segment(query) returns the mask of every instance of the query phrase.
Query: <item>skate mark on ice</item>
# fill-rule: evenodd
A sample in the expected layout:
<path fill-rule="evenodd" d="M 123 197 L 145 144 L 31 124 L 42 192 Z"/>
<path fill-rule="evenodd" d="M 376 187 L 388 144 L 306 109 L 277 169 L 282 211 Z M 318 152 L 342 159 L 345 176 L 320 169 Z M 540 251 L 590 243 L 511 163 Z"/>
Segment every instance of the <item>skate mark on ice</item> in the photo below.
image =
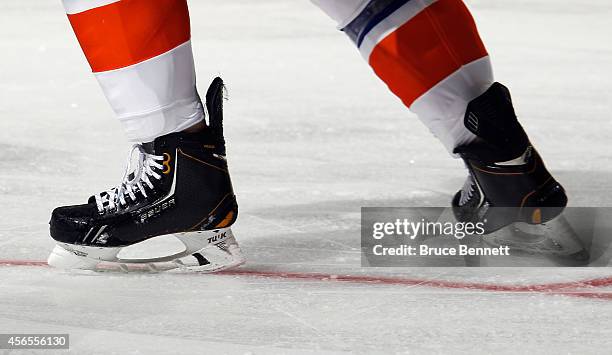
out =
<path fill-rule="evenodd" d="M 284 310 L 277 307 L 271 306 L 271 308 L 280 314 L 284 314 L 287 318 L 291 319 L 302 326 L 316 333 L 319 337 L 324 338 L 331 340 L 345 348 L 349 348 L 349 345 L 340 338 L 336 336 L 329 332 L 324 331 L 318 328 L 312 324 L 290 312 Z"/>
<path fill-rule="evenodd" d="M 483 291 L 498 293 L 513 293 L 558 295 L 594 299 L 608 300 L 612 301 L 612 291 L 594 291 L 593 289 L 612 287 L 612 276 L 599 278 L 565 282 L 524 285 L 507 285 L 488 283 L 480 283 L 444 280 L 426 279 L 360 275 L 343 275 L 320 273 L 304 273 L 273 271 L 261 271 L 250 269 L 237 269 L 218 272 L 214 275 L 237 276 L 244 276 L 290 280 L 301 280 L 323 282 L 340 282 L 377 285 L 388 285 L 418 287 L 445 289 Z M 35 260 L 0 260 L 0 267 L 17 267 L 21 266 L 40 267 L 48 267 L 47 262 Z M 201 275 L 198 273 L 190 273 L 194 275 Z"/>

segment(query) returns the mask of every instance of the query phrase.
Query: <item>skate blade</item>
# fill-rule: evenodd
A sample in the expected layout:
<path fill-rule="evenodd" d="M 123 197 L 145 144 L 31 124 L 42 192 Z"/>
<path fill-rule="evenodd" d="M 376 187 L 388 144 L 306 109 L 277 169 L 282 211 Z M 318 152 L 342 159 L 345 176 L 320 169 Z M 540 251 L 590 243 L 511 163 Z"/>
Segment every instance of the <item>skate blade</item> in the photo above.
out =
<path fill-rule="evenodd" d="M 182 271 L 210 273 L 232 268 L 242 265 L 246 260 L 230 228 L 224 228 L 216 230 L 192 232 L 173 234 L 185 247 L 184 251 L 171 255 L 157 258 L 129 259 L 123 259 L 118 256 L 123 247 L 111 248 L 93 247 L 60 243 L 55 246 L 48 259 L 48 265 L 61 269 L 76 271 L 117 272 L 158 272 L 171 271 L 178 272 Z"/>
<path fill-rule="evenodd" d="M 568 259 L 578 262 L 588 262 L 590 258 L 589 254 L 580 238 L 563 215 L 562 215 L 543 224 L 537 225 L 518 222 L 508 226 L 503 229 L 484 237 L 484 242 L 493 246 L 509 246 L 510 250 L 523 252 L 527 254 L 549 256 Z"/>

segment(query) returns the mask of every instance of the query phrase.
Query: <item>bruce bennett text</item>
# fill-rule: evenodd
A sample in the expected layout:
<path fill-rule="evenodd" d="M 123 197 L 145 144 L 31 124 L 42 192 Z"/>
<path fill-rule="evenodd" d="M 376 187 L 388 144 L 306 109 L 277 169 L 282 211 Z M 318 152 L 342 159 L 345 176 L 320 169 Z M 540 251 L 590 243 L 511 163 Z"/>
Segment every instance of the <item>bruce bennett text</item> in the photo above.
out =
<path fill-rule="evenodd" d="M 377 256 L 506 256 L 510 255 L 509 246 L 487 247 L 468 247 L 467 245 L 463 245 L 448 247 L 432 247 L 424 244 L 419 246 L 403 245 L 391 247 L 385 247 L 381 245 L 375 245 L 372 250 L 373 254 Z"/>

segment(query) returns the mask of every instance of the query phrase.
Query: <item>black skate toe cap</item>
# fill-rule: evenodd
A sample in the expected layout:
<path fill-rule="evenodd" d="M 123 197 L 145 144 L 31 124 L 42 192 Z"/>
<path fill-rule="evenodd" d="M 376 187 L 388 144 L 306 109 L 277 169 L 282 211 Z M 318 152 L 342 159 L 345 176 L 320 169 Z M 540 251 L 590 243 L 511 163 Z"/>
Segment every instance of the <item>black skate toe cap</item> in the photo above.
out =
<path fill-rule="evenodd" d="M 57 241 L 68 243 L 72 243 L 83 238 L 91 228 L 93 219 L 97 212 L 96 204 L 87 204 L 85 205 L 79 205 L 59 207 L 52 212 L 50 223 L 50 231 L 51 237 Z"/>

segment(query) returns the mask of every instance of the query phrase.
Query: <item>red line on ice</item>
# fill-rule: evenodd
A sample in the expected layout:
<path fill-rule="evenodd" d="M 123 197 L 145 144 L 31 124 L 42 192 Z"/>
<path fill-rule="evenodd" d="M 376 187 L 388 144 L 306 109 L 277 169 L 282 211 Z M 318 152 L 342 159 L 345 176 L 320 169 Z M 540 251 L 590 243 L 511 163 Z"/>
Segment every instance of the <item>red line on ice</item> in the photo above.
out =
<path fill-rule="evenodd" d="M 340 275 L 317 273 L 303 273 L 272 271 L 263 271 L 244 269 L 236 269 L 218 272 L 217 275 L 240 276 L 248 276 L 294 280 L 327 281 L 369 284 L 416 286 L 449 289 L 461 289 L 496 292 L 538 293 L 586 298 L 612 300 L 612 292 L 603 292 L 591 291 L 596 288 L 612 287 L 612 277 L 608 277 L 566 282 L 529 285 L 508 285 L 454 281 L 447 280 L 415 279 L 394 277 L 359 275 Z M 47 266 L 46 261 L 26 260 L 0 260 L 0 266 Z"/>
<path fill-rule="evenodd" d="M 0 266 L 48 266 L 46 261 L 26 260 L 0 260 Z"/>
<path fill-rule="evenodd" d="M 451 289 L 465 289 L 500 292 L 554 292 L 568 294 L 583 289 L 612 286 L 612 277 L 557 283 L 529 285 L 506 285 L 439 280 L 423 279 L 412 279 L 378 276 L 356 275 L 337 275 L 313 273 L 291 273 L 271 271 L 263 271 L 237 269 L 219 272 L 220 274 L 242 276 L 252 276 L 276 278 L 327 281 L 336 281 L 345 282 L 411 286 L 420 286 Z M 587 293 L 580 293 L 581 296 Z"/>

